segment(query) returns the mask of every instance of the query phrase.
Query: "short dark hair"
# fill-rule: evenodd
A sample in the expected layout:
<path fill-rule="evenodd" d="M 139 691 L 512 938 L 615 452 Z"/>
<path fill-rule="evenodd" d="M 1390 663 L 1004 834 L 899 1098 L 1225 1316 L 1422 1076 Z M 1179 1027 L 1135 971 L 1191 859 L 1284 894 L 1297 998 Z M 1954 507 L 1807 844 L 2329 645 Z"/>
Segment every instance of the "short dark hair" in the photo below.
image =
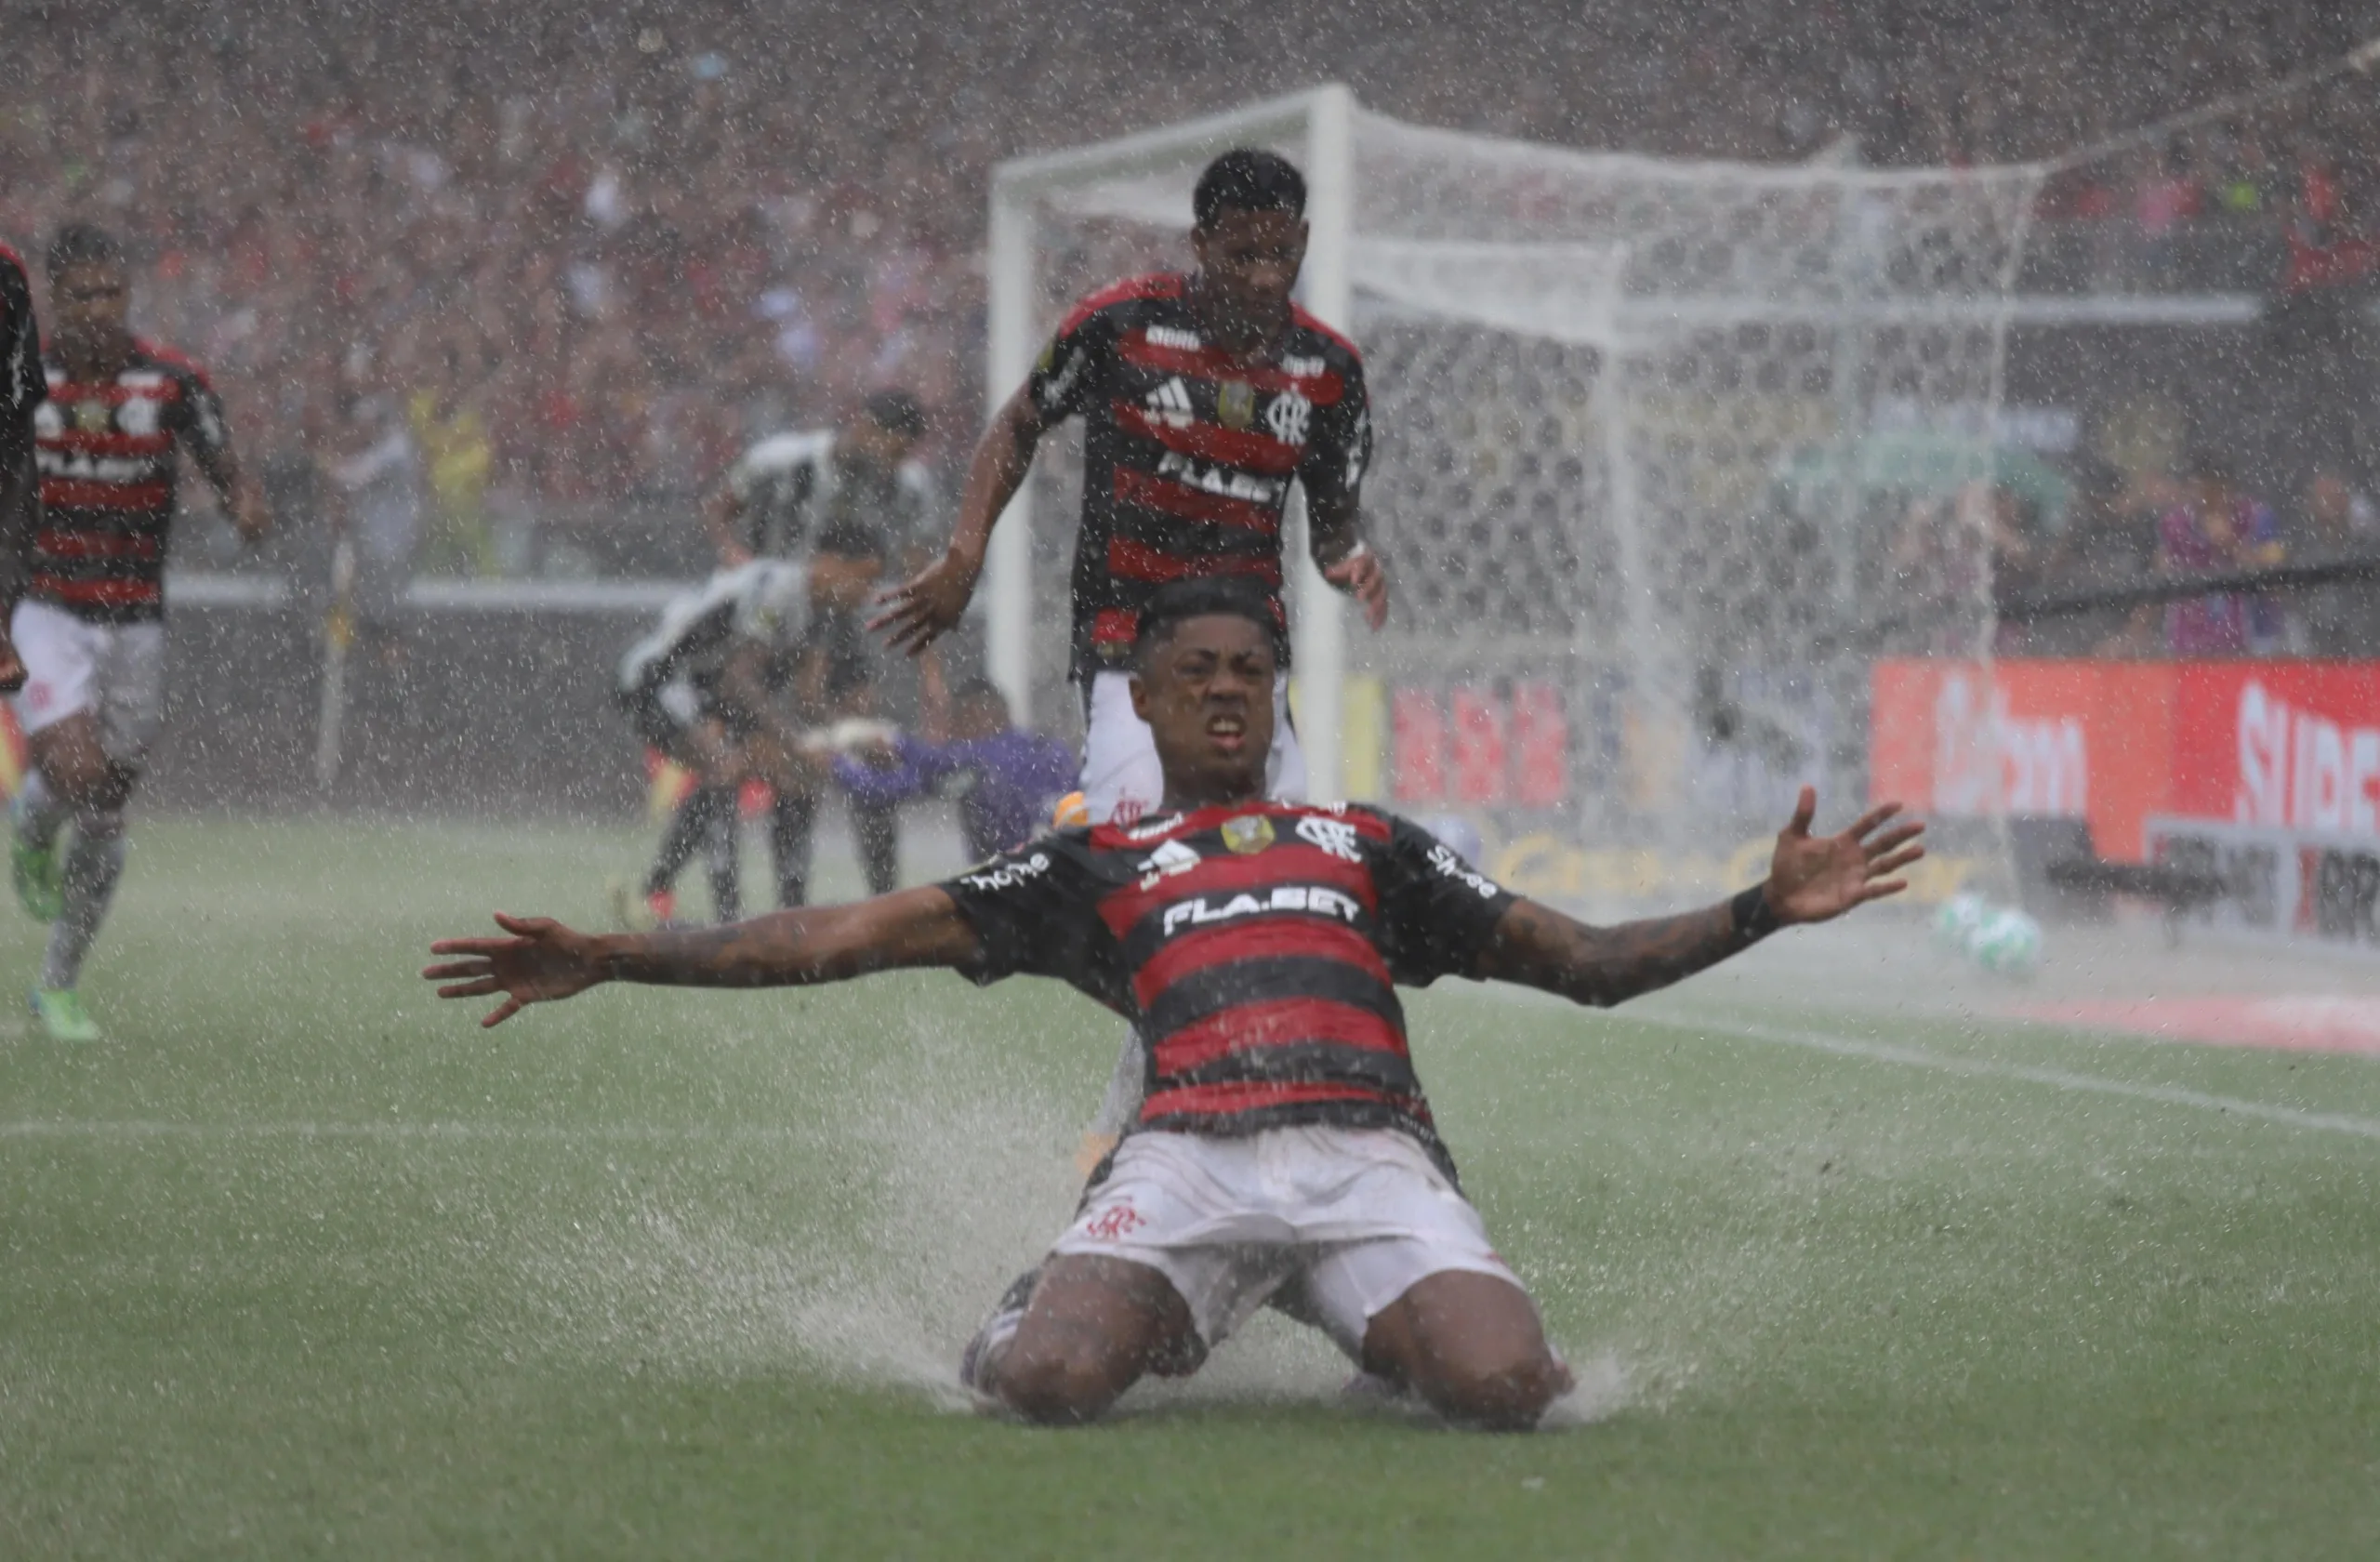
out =
<path fill-rule="evenodd" d="M 1136 659 L 1144 657 L 1185 620 L 1216 615 L 1240 616 L 1263 630 L 1269 642 L 1277 642 L 1278 626 L 1270 600 L 1253 585 L 1240 577 L 1223 576 L 1190 578 L 1170 583 L 1157 589 L 1139 616 L 1135 646 Z"/>
<path fill-rule="evenodd" d="M 1288 159 L 1269 151 L 1241 148 L 1226 152 L 1210 162 L 1201 174 L 1192 197 L 1197 228 L 1210 231 L 1223 211 L 1281 211 L 1302 218 L 1306 200 L 1306 184 L 1301 173 Z"/>
<path fill-rule="evenodd" d="M 46 254 L 46 271 L 52 279 L 70 268 L 86 265 L 122 265 L 125 258 L 121 244 L 108 230 L 88 222 L 73 222 L 58 229 Z"/>
<path fill-rule="evenodd" d="M 927 425 L 926 414 L 917 397 L 904 390 L 890 389 L 872 392 L 862 404 L 866 416 L 883 430 L 913 441 L 925 435 Z"/>

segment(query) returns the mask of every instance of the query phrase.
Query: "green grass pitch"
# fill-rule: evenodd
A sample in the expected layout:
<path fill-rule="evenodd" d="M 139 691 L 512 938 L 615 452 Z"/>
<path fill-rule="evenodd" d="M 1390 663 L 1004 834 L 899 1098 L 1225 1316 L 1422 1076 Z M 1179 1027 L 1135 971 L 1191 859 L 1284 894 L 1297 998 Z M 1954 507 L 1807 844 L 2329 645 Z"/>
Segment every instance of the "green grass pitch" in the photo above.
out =
<path fill-rule="evenodd" d="M 1474 1196 L 1588 1383 L 1566 1427 L 1532 1437 L 1467 1437 L 1341 1403 L 1328 1349 L 1263 1318 L 1188 1387 L 1136 1396 L 1105 1429 L 1049 1434 L 978 1418 L 952 1403 L 956 1352 L 996 1291 L 1063 1223 L 1073 1189 L 1066 1158 L 1114 1054 L 1116 1022 L 1051 986 L 902 977 L 800 996 L 606 991 L 486 1034 L 413 978 L 431 935 L 478 929 L 491 907 L 593 919 L 628 837 L 560 828 L 142 823 L 120 909 L 86 986 L 108 1042 L 69 1051 L 0 1018 L 0 1556 L 2364 1556 L 2380 1554 L 2380 1067 L 2364 1058 L 2253 1053 L 1835 1008 L 1736 978 L 1613 1016 L 1451 990 L 1413 998 L 1416 1052 Z M 0 938 L 0 965 L 29 981 L 38 932 L 20 919 Z M 1925 985 L 1918 941 L 1879 919 L 1901 951 L 1878 978 Z"/>

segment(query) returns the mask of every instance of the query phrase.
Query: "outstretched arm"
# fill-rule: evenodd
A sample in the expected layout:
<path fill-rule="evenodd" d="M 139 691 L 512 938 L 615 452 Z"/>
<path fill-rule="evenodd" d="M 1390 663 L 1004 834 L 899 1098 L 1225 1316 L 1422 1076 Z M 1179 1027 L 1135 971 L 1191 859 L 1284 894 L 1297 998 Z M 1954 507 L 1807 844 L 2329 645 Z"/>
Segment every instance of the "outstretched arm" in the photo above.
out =
<path fill-rule="evenodd" d="M 1672 984 L 1737 954 L 1778 927 L 1831 920 L 1862 904 L 1898 893 L 1907 886 L 1895 874 L 1924 855 L 1919 822 L 1894 822 L 1901 805 L 1890 802 L 1873 809 L 1839 835 L 1818 839 L 1808 833 L 1816 804 L 1814 789 L 1804 788 L 1793 818 L 1779 835 L 1767 882 L 1729 901 L 1686 914 L 1596 928 L 1525 899 L 1505 913 L 1480 961 L 1478 975 L 1540 988 L 1585 1004 L 1606 1008 Z"/>
<path fill-rule="evenodd" d="M 851 905 L 787 910 L 714 928 L 628 934 L 586 934 L 547 919 L 495 918 L 509 936 L 441 940 L 430 946 L 433 954 L 456 958 L 423 970 L 443 999 L 503 995 L 503 1001 L 481 1022 L 492 1027 L 531 1003 L 557 1001 L 609 981 L 687 986 L 762 987 L 837 982 L 891 969 L 960 966 L 979 950 L 974 929 L 942 888 L 920 886 Z"/>
<path fill-rule="evenodd" d="M 869 623 L 870 629 L 890 629 L 889 643 L 917 655 L 959 623 L 984 566 L 993 528 L 1025 481 L 1046 423 L 1029 387 L 1021 387 L 997 412 L 973 451 L 954 530 L 945 555 L 908 581 L 879 597 L 880 612 Z"/>

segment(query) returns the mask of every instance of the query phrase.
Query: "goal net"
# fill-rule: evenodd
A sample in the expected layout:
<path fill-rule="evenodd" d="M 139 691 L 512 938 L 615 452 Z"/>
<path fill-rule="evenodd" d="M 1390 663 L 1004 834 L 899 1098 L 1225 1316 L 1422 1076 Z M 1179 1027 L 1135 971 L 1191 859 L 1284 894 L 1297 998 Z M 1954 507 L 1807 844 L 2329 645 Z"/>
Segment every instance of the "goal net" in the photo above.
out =
<path fill-rule="evenodd" d="M 1572 151 L 1412 126 L 1366 112 L 1335 86 L 1195 124 L 1003 166 L 996 179 L 991 264 L 994 391 L 1007 393 L 1072 299 L 1119 273 L 1186 263 L 1190 186 L 1208 157 L 1232 144 L 1271 145 L 1302 165 L 1312 188 L 1306 304 L 1366 351 L 1378 447 L 1364 497 L 1369 533 L 1391 568 L 1396 604 L 1385 633 L 1353 627 L 1308 569 L 1298 596 L 1299 715 L 1320 796 L 1370 795 L 1413 814 L 1465 813 L 1545 888 L 1580 896 L 1703 888 L 1737 846 L 1772 831 L 1800 783 L 1818 783 L 1837 819 L 1866 798 L 1868 666 L 1881 655 L 1990 653 L 1990 474 L 2007 304 L 2038 175 L 2025 168 L 1906 171 L 1676 162 Z M 994 675 L 1048 716 L 1063 678 L 1064 595 L 1079 459 L 1066 448 L 1045 461 L 996 563 L 990 639 Z M 1612 851 L 1636 854 L 1642 883 L 1612 881 Z"/>

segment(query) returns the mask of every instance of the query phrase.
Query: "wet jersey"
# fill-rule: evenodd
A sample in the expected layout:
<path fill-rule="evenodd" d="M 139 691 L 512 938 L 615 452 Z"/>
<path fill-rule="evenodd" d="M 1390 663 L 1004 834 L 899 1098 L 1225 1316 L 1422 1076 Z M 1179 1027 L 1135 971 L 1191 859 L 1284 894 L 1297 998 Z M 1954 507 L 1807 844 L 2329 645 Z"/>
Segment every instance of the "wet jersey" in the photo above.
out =
<path fill-rule="evenodd" d="M 0 473 L 25 459 L 32 449 L 34 411 L 46 393 L 29 280 L 20 258 L 5 245 L 0 245 Z"/>
<path fill-rule="evenodd" d="M 1205 342 L 1190 304 L 1186 276 L 1162 273 L 1126 280 L 1083 300 L 1062 325 L 1029 377 L 1028 391 L 1045 426 L 1078 415 L 1086 425 L 1082 512 L 1073 575 L 1073 673 L 1079 681 L 1127 657 L 1145 600 L 1168 580 L 1223 574 L 1244 576 L 1265 589 L 1287 648 L 1282 601 L 1282 514 L 1292 480 L 1303 485 L 1310 504 L 1356 496 L 1369 453 L 1369 418 L 1360 356 L 1353 345 L 1302 310 L 1293 310 L 1289 328 L 1261 356 L 1237 359 Z"/>
<path fill-rule="evenodd" d="M 980 948 L 965 974 L 982 984 L 1017 973 L 1055 976 L 1128 1016 L 1148 1060 L 1138 1128 L 1229 1135 L 1301 1123 L 1395 1128 L 1446 1159 L 1408 1049 L 1405 1021 L 1393 984 L 1427 985 L 1442 974 L 1471 976 L 1514 898 L 1411 823 L 1362 806 L 1320 807 L 1263 802 L 1056 832 L 990 860 L 942 886 L 974 929 Z"/>
<path fill-rule="evenodd" d="M 162 584 L 170 528 L 177 510 L 177 443 L 186 449 L 207 478 L 221 489 L 229 476 L 229 440 L 220 404 L 201 370 L 186 359 L 146 343 L 136 343 L 126 366 L 103 381 L 75 382 L 53 355 L 45 361 L 47 399 L 35 414 L 36 457 L 45 517 L 33 540 L 29 596 L 87 619 L 115 623 L 159 618 L 165 610 Z"/>
<path fill-rule="evenodd" d="M 681 681 L 691 688 L 702 710 L 716 709 L 720 685 L 734 651 L 743 644 L 759 644 L 774 657 L 783 656 L 805 641 L 813 624 L 808 573 L 803 565 L 773 560 L 760 560 L 716 575 L 702 588 L 672 600 L 665 608 L 659 625 L 627 652 L 617 676 L 622 695 L 647 693 Z"/>
<path fill-rule="evenodd" d="M 832 430 L 782 433 L 757 443 L 728 470 L 725 486 L 737 504 L 741 541 L 755 556 L 800 559 L 829 538 L 861 529 L 880 537 L 888 569 L 902 570 L 906 554 L 933 541 L 939 501 L 932 477 L 921 462 L 906 459 L 890 472 L 836 460 Z"/>

